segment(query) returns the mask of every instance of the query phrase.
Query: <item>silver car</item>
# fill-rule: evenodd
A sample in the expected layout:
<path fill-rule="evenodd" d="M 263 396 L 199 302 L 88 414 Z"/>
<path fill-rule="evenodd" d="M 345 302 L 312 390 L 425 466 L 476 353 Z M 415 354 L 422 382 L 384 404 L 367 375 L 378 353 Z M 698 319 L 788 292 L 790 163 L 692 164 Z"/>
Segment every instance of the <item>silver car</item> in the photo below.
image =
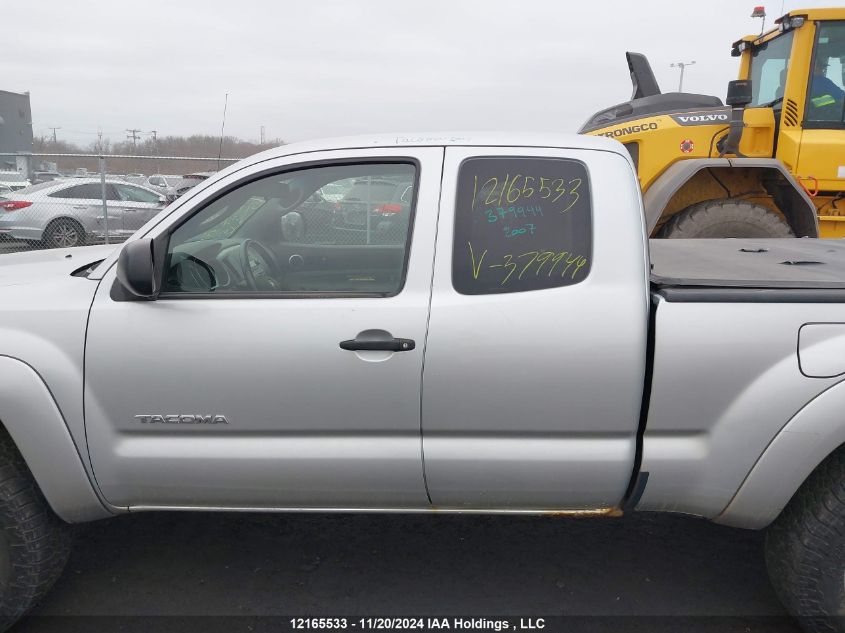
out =
<path fill-rule="evenodd" d="M 133 233 L 165 206 L 165 197 L 148 188 L 118 180 L 108 179 L 105 184 L 106 213 L 104 213 L 101 181 L 95 178 L 78 178 L 67 181 L 41 183 L 15 192 L 0 201 L 0 235 L 8 238 L 33 242 L 49 248 L 78 246 L 88 243 L 104 241 L 107 231 L 110 241 L 121 241 Z"/>

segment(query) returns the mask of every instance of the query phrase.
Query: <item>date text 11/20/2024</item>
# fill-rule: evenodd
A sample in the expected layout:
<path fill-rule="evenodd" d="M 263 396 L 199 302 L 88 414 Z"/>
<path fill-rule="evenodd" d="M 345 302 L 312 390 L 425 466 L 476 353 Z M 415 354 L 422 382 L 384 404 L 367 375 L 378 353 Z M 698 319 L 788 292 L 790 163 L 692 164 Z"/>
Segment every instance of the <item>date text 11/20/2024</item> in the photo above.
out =
<path fill-rule="evenodd" d="M 289 620 L 291 628 L 295 630 L 330 630 L 335 629 L 386 630 L 415 630 L 419 631 L 450 630 L 466 631 L 471 630 L 505 631 L 512 630 L 541 630 L 546 628 L 546 618 L 519 618 L 515 621 L 503 619 L 494 619 L 475 617 L 390 617 L 330 618 L 322 617 L 318 618 L 296 617 Z"/>

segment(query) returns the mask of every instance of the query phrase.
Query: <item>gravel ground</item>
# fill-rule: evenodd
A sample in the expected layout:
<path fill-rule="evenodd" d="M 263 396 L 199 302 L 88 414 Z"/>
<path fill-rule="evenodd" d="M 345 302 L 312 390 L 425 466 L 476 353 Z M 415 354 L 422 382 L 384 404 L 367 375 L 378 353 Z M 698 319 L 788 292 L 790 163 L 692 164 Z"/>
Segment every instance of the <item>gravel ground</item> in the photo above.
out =
<path fill-rule="evenodd" d="M 291 515 L 153 513 L 119 517 L 79 528 L 75 549 L 65 573 L 33 616 L 22 622 L 14 631 L 272 631 L 289 629 L 287 616 L 473 615 L 494 618 L 570 616 L 547 625 L 547 631 L 663 631 L 798 632 L 798 626 L 786 617 L 768 581 L 762 555 L 763 533 L 731 529 L 686 517 L 643 513 L 618 519 L 567 519 L 550 517 L 425 515 Z"/>

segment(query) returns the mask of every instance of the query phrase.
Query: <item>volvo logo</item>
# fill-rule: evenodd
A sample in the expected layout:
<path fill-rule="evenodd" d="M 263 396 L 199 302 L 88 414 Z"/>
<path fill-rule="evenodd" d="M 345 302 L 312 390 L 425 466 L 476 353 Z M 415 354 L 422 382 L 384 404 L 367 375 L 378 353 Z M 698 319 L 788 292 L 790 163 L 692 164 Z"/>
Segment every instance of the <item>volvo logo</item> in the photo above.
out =
<path fill-rule="evenodd" d="M 708 112 L 693 112 L 682 114 L 671 115 L 672 119 L 681 126 L 693 126 L 706 125 L 716 123 L 725 123 L 730 121 L 730 111 L 725 109 Z"/>
<path fill-rule="evenodd" d="M 154 424 L 158 423 L 165 424 L 229 424 L 227 418 L 221 414 L 202 415 L 180 414 L 170 414 L 166 415 L 150 414 L 140 414 L 133 417 L 143 424 Z"/>
<path fill-rule="evenodd" d="M 682 123 L 699 122 L 727 121 L 729 118 L 727 114 L 710 114 L 706 115 L 680 116 L 677 117 Z"/>

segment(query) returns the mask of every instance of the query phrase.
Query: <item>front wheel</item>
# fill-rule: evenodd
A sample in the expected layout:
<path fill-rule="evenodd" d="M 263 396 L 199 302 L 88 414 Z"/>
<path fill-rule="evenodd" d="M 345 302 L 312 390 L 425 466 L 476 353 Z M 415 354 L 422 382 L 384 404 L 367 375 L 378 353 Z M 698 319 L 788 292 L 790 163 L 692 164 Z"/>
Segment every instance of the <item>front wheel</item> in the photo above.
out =
<path fill-rule="evenodd" d="M 42 242 L 46 248 L 63 248 L 81 246 L 85 245 L 85 234 L 81 225 L 77 222 L 73 220 L 63 218 L 53 221 L 45 230 Z"/>
<path fill-rule="evenodd" d="M 845 632 L 845 449 L 839 449 L 829 457 L 812 473 L 768 531 L 766 541 L 766 560 L 771 581 L 782 601 L 807 631 L 814 633 Z"/>
<path fill-rule="evenodd" d="M 782 217 L 763 206 L 735 199 L 704 201 L 690 206 L 671 217 L 660 230 L 658 237 L 665 238 L 781 238 L 794 237 L 793 231 Z"/>

